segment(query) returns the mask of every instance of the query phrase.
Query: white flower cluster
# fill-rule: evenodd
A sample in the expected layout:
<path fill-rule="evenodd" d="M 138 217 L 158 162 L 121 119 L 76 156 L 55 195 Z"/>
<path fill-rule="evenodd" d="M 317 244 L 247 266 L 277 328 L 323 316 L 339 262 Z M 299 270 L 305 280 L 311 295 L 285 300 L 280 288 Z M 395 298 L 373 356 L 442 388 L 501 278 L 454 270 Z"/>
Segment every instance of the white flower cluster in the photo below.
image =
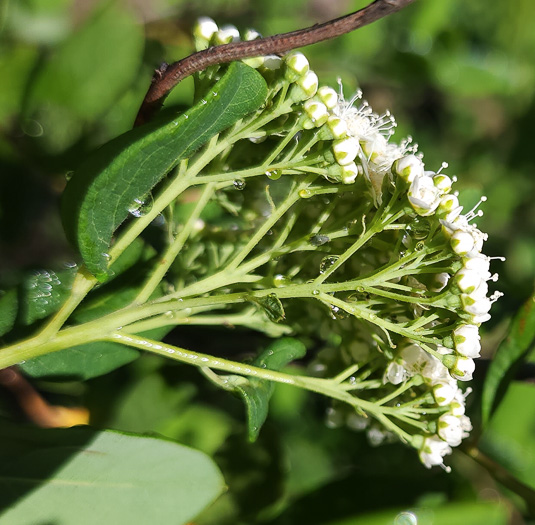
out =
<path fill-rule="evenodd" d="M 418 344 L 410 344 L 401 350 L 396 359 L 390 363 L 386 370 L 384 380 L 396 385 L 401 383 L 415 376 L 420 376 L 430 388 L 436 405 L 444 409 L 436 423 L 437 429 L 435 435 L 430 435 L 423 438 L 419 453 L 422 463 L 429 468 L 435 465 L 443 465 L 443 456 L 452 453 L 452 447 L 458 446 L 472 428 L 469 418 L 465 414 L 465 398 L 470 389 L 465 393 L 458 387 L 456 379 L 442 361 L 426 352 Z M 475 367 L 473 359 L 462 355 L 459 349 L 474 356 L 479 354 L 479 335 L 475 326 L 464 325 L 455 331 L 458 343 L 456 350 L 460 355 L 456 359 L 455 369 L 458 375 L 457 379 L 471 377 Z M 452 354 L 451 350 L 442 346 L 437 346 L 437 352 L 442 355 Z"/>
<path fill-rule="evenodd" d="M 308 60 L 302 53 L 292 52 L 283 57 L 269 56 L 243 60 L 257 69 L 268 79 L 275 78 L 287 84 L 287 95 L 302 131 L 313 131 L 324 145 L 328 180 L 350 185 L 363 175 L 377 208 L 383 203 L 385 188 L 403 188 L 406 198 L 404 204 L 408 220 L 434 222 L 434 231 L 442 232 L 442 238 L 450 265 L 433 275 L 424 283 L 411 276 L 406 280 L 410 288 L 447 296 L 456 304 L 454 316 L 447 319 L 449 335 L 437 329 L 437 344 L 421 344 L 408 338 L 398 345 L 399 351 L 387 365 L 383 377 L 384 385 L 400 385 L 419 376 L 431 394 L 436 416 L 429 419 L 429 432 L 419 436 L 419 455 L 425 466 L 443 465 L 443 457 L 451 452 L 471 430 L 470 420 L 465 414 L 465 395 L 457 384 L 457 380 L 470 381 L 475 369 L 474 359 L 481 355 L 479 326 L 490 318 L 489 311 L 492 304 L 502 295 L 499 291 L 489 296 L 488 281 L 498 279 L 490 271 L 490 258 L 482 253 L 483 244 L 487 237 L 472 221 L 483 214 L 477 209 L 484 197 L 474 209 L 463 216 L 457 193 L 451 191 L 456 178 L 442 173 L 445 163 L 437 172 L 426 170 L 417 146 L 410 137 L 397 144 L 389 141 L 397 124 L 389 111 L 382 114 L 374 113 L 359 91 L 349 100 L 345 100 L 340 86 L 339 93 L 331 87 L 319 86 L 318 77 L 310 68 Z M 194 33 L 198 49 L 240 40 L 240 34 L 234 26 L 219 27 L 210 19 L 200 19 Z M 250 40 L 260 36 L 251 30 L 244 34 L 243 39 Z M 421 306 L 409 305 L 416 318 L 421 315 Z"/>

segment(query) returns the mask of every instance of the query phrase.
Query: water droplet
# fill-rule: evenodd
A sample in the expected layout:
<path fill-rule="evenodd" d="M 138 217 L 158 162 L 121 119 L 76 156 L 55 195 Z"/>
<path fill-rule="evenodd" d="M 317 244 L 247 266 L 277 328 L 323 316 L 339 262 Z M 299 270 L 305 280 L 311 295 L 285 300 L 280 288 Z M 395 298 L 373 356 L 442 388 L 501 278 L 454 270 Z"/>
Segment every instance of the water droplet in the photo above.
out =
<path fill-rule="evenodd" d="M 362 293 L 364 292 L 364 287 L 360 286 L 359 285 L 356 289 L 357 292 Z"/>
<path fill-rule="evenodd" d="M 281 274 L 278 274 L 273 277 L 273 283 L 274 287 L 278 287 L 277 288 L 286 286 L 290 284 L 291 280 L 287 277 Z"/>
<path fill-rule="evenodd" d="M 201 99 L 200 103 L 203 105 L 207 104 L 207 101 L 205 99 Z"/>
<path fill-rule="evenodd" d="M 313 196 L 313 192 L 307 189 L 303 189 L 298 192 L 299 197 L 305 199 L 309 198 Z"/>
<path fill-rule="evenodd" d="M 189 117 L 189 115 L 185 114 L 184 113 L 183 117 L 186 121 Z"/>
<path fill-rule="evenodd" d="M 74 175 L 74 171 L 69 171 L 65 173 L 65 179 L 67 182 L 71 180 L 72 176 Z"/>
<path fill-rule="evenodd" d="M 416 240 L 421 240 L 427 238 L 430 232 L 431 227 L 430 222 L 428 219 L 422 217 L 413 219 L 407 229 L 410 233 L 411 237 Z"/>
<path fill-rule="evenodd" d="M 164 314 L 165 317 L 171 319 L 175 316 L 175 313 L 172 311 L 166 311 Z"/>
<path fill-rule="evenodd" d="M 369 319 L 373 321 L 377 319 L 377 315 L 373 313 L 372 313 L 369 315 Z"/>
<path fill-rule="evenodd" d="M 329 242 L 330 242 L 330 238 L 328 236 L 324 235 L 314 235 L 309 238 L 310 245 L 311 244 L 314 246 L 321 246 Z"/>
<path fill-rule="evenodd" d="M 336 263 L 339 258 L 338 256 L 328 256 L 323 258 L 320 264 L 320 274 L 324 274 L 327 271 Z"/>
<path fill-rule="evenodd" d="M 315 288 L 312 292 L 312 295 L 316 296 L 320 294 L 320 291 L 316 289 Z"/>
<path fill-rule="evenodd" d="M 265 172 L 265 174 L 269 179 L 274 180 L 279 180 L 282 175 L 282 170 L 278 169 L 274 169 L 276 170 L 269 170 Z"/>
<path fill-rule="evenodd" d="M 415 246 L 415 250 L 418 251 L 419 251 L 423 250 L 425 246 L 423 242 L 418 242 Z"/>
<path fill-rule="evenodd" d="M 219 95 L 219 93 L 214 91 L 212 91 L 213 98 L 214 97 L 218 97 Z"/>
<path fill-rule="evenodd" d="M 101 256 L 108 261 L 112 260 L 111 259 L 111 255 L 108 253 L 102 253 Z"/>
<path fill-rule="evenodd" d="M 331 315 L 332 319 L 337 320 L 344 319 L 348 317 L 349 313 L 337 306 L 331 305 L 330 307 L 331 311 Z"/>
<path fill-rule="evenodd" d="M 135 198 L 129 207 L 128 210 L 131 215 L 135 217 L 142 217 L 146 215 L 151 211 L 153 204 L 153 198 L 151 193 L 148 194 L 140 198 Z"/>
<path fill-rule="evenodd" d="M 233 185 L 236 190 L 242 191 L 246 186 L 246 182 L 242 179 L 237 179 L 233 181 Z"/>

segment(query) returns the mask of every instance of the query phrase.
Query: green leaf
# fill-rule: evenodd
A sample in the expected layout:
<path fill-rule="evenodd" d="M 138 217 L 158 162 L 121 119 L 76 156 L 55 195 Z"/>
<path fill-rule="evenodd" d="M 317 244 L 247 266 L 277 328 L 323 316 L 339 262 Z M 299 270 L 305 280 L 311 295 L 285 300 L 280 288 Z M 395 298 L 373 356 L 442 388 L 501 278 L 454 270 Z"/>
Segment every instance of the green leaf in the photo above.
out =
<path fill-rule="evenodd" d="M 257 439 L 259 432 L 267 417 L 268 413 L 270 399 L 273 392 L 273 383 L 269 381 L 253 378 L 246 378 L 240 377 L 236 382 L 233 390 L 239 394 L 243 399 L 245 403 L 247 411 L 249 440 L 253 442 Z M 262 353 L 252 364 L 257 367 L 269 369 L 278 371 L 292 361 L 303 357 L 306 352 L 305 346 L 298 340 L 291 338 L 281 338 L 269 345 Z"/>
<path fill-rule="evenodd" d="M 136 77 L 142 60 L 144 40 L 142 27 L 130 11 L 121 7 L 116 3 L 110 2 L 104 7 L 97 8 L 90 18 L 73 32 L 65 41 L 60 44 L 37 72 L 30 86 L 28 108 L 30 112 L 47 107 L 62 108 L 74 116 L 87 120 L 95 119 L 111 106 L 128 87 Z M 54 131 L 45 129 L 46 134 Z"/>
<path fill-rule="evenodd" d="M 180 160 L 185 159 L 214 136 L 258 108 L 265 100 L 267 89 L 265 82 L 259 73 L 240 62 L 231 63 L 225 75 L 212 89 L 205 99 L 183 114 L 170 121 L 152 123 L 135 129 L 104 145 L 80 169 L 69 182 L 63 196 L 63 223 L 68 236 L 77 245 L 88 268 L 100 281 L 107 278 L 108 253 L 113 233 L 129 214 L 129 209 L 135 201 L 143 198 Z"/>
<path fill-rule="evenodd" d="M 59 429 L 49 430 L 11 427 L 3 424 L 0 428 L 1 451 L 0 474 L 0 505 L 5 511 L 0 515 L 2 523 L 14 525 L 26 525 L 30 523 L 53 523 L 57 525 L 92 525 L 96 523 L 142 525 L 149 523 L 172 523 L 178 525 L 188 523 L 225 489 L 221 474 L 211 459 L 200 452 L 169 441 L 109 431 L 97 431 L 87 428 Z"/>
<path fill-rule="evenodd" d="M 285 312 L 282 303 L 275 293 L 270 294 L 262 297 L 251 299 L 256 303 L 261 306 L 265 313 L 268 319 L 272 322 L 277 323 L 285 319 Z"/>
<path fill-rule="evenodd" d="M 31 359 L 19 365 L 26 375 L 36 378 L 43 378 L 59 380 L 86 380 L 106 374 L 137 359 L 141 355 L 139 351 L 118 343 L 103 341 L 98 341 L 72 347 Z M 89 298 L 86 306 L 75 312 L 72 319 L 79 323 L 88 322 L 120 309 L 131 303 L 138 293 L 138 287 L 115 287 L 115 282 Z M 148 337 L 159 340 L 165 336 L 171 328 L 164 327 L 144 333 Z M 129 254 L 128 258 L 130 262 L 136 259 L 129 257 L 136 254 L 137 250 L 129 250 L 138 243 L 133 243 L 123 255 Z M 121 257 L 115 263 L 120 264 Z"/>
<path fill-rule="evenodd" d="M 507 337 L 500 345 L 488 371 L 482 394 L 482 416 L 484 425 L 488 422 L 492 411 L 496 408 L 499 391 L 503 391 L 511 381 L 515 365 L 527 354 L 533 344 L 535 337 L 535 296 L 532 296 L 518 311 L 511 324 Z"/>
<path fill-rule="evenodd" d="M 55 352 L 31 359 L 19 365 L 20 369 L 27 375 L 34 378 L 40 378 L 68 380 L 85 380 L 104 375 L 139 358 L 139 351 L 113 342 L 93 342 Z"/>
<path fill-rule="evenodd" d="M 535 448 L 535 390 L 532 384 L 515 382 L 510 385 L 501 403 L 481 438 L 479 448 L 533 490 L 529 493 L 524 489 L 524 493 L 520 495 L 533 504 L 535 500 L 535 456 L 533 452 Z"/>
<path fill-rule="evenodd" d="M 36 271 L 23 281 L 21 285 L 21 294 L 19 322 L 25 325 L 29 325 L 52 314 L 57 311 L 69 295 L 77 269 L 76 266 L 68 269 L 56 272 L 49 270 L 44 270 Z"/>
<path fill-rule="evenodd" d="M 12 289 L 4 292 L 0 292 L 0 337 L 10 331 L 14 324 L 17 316 L 18 306 L 18 298 L 16 289 Z"/>

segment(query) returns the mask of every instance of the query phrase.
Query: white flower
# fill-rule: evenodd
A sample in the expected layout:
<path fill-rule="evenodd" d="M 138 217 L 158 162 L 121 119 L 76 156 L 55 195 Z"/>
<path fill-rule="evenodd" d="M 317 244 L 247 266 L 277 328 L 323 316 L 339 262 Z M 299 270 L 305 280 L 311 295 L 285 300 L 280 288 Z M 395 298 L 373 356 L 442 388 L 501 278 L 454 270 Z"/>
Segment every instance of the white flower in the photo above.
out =
<path fill-rule="evenodd" d="M 304 76 L 308 73 L 310 69 L 308 60 L 302 53 L 298 52 L 292 52 L 285 56 L 284 60 L 286 64 L 287 68 L 285 74 L 286 78 L 291 82 L 293 82 L 300 78 Z"/>
<path fill-rule="evenodd" d="M 281 57 L 280 57 L 276 55 L 267 55 L 263 57 L 262 56 L 263 60 L 262 66 L 266 69 L 271 70 L 278 70 L 281 66 L 283 61 L 282 61 Z"/>
<path fill-rule="evenodd" d="M 335 139 L 341 139 L 347 137 L 348 131 L 347 124 L 344 120 L 339 117 L 335 116 L 330 116 L 327 121 L 327 125 L 332 133 Z"/>
<path fill-rule="evenodd" d="M 459 418 L 461 422 L 461 427 L 463 431 L 463 435 L 462 437 L 463 439 L 467 437 L 468 437 L 469 433 L 473 428 L 471 421 L 468 416 L 463 415 L 459 417 Z"/>
<path fill-rule="evenodd" d="M 247 29 L 243 35 L 243 39 L 246 41 L 250 41 L 262 38 L 262 35 L 257 31 L 253 29 Z"/>
<path fill-rule="evenodd" d="M 338 164 L 342 165 L 347 165 L 353 163 L 360 149 L 358 141 L 351 137 L 343 139 L 333 141 L 333 149 L 334 155 Z"/>
<path fill-rule="evenodd" d="M 415 178 L 424 176 L 424 165 L 420 158 L 414 155 L 407 155 L 393 162 L 392 171 L 409 183 L 413 182 Z"/>
<path fill-rule="evenodd" d="M 383 381 L 384 383 L 389 382 L 395 385 L 397 385 L 409 378 L 409 374 L 403 365 L 394 361 L 391 361 L 386 369 Z"/>
<path fill-rule="evenodd" d="M 482 254 L 477 253 L 465 258 L 463 261 L 463 268 L 477 272 L 484 281 L 490 280 L 492 276 L 490 272 L 490 258 Z"/>
<path fill-rule="evenodd" d="M 454 222 L 458 217 L 462 211 L 463 207 L 459 205 L 459 202 L 457 196 L 452 194 L 442 196 L 441 198 L 436 212 L 438 217 L 449 223 Z"/>
<path fill-rule="evenodd" d="M 194 37 L 199 40 L 207 44 L 215 33 L 218 31 L 218 27 L 214 20 L 208 17 L 200 17 L 197 22 L 193 30 Z"/>
<path fill-rule="evenodd" d="M 337 107 L 338 103 L 338 96 L 335 90 L 327 86 L 323 86 L 318 89 L 318 96 L 323 103 L 324 103 L 327 108 L 331 110 Z"/>
<path fill-rule="evenodd" d="M 240 34 L 236 27 L 232 25 L 228 24 L 221 27 L 214 35 L 214 43 L 218 45 L 227 44 L 227 43 L 240 41 Z"/>
<path fill-rule="evenodd" d="M 422 463 L 428 468 L 439 465 L 443 466 L 444 468 L 443 457 L 452 453 L 452 448 L 448 445 L 449 444 L 436 436 L 426 437 L 419 452 L 419 456 Z"/>
<path fill-rule="evenodd" d="M 299 77 L 296 83 L 303 91 L 306 99 L 310 98 L 316 94 L 318 87 L 318 78 L 316 74 L 312 71 L 307 71 L 306 73 Z"/>
<path fill-rule="evenodd" d="M 481 252 L 483 246 L 483 242 L 487 240 L 488 235 L 482 232 L 475 226 L 470 224 L 469 221 L 476 216 L 471 212 L 466 215 L 460 215 L 454 220 L 450 222 L 443 220 L 440 221 L 443 227 L 443 230 L 445 234 L 453 239 L 461 239 L 461 233 L 463 234 L 462 238 L 466 237 L 467 235 L 471 237 L 473 245 L 469 251 L 465 249 L 457 251 L 455 244 L 452 240 L 452 247 L 457 254 L 464 255 L 473 256 L 472 251 Z"/>
<path fill-rule="evenodd" d="M 433 183 L 443 194 L 447 193 L 451 190 L 452 186 L 452 182 L 451 178 L 444 174 L 439 173 L 433 176 Z"/>
<path fill-rule="evenodd" d="M 402 361 L 405 368 L 409 376 L 413 376 L 419 374 L 425 379 L 432 383 L 440 381 L 448 377 L 447 369 L 440 360 L 429 354 L 416 344 L 412 344 L 404 348 L 400 353 L 399 357 Z"/>
<path fill-rule="evenodd" d="M 469 233 L 462 230 L 455 230 L 451 235 L 451 246 L 454 252 L 459 255 L 464 256 L 470 253 L 474 249 L 475 245 L 473 236 Z"/>
<path fill-rule="evenodd" d="M 430 284 L 429 289 L 434 292 L 440 292 L 446 287 L 448 283 L 450 278 L 449 274 L 445 272 L 441 272 L 433 275 L 433 282 Z"/>
<path fill-rule="evenodd" d="M 454 330 L 452 336 L 457 353 L 470 358 L 476 358 L 480 356 L 481 345 L 480 344 L 480 337 L 478 327 L 474 325 L 469 325 L 465 324 L 460 326 Z"/>
<path fill-rule="evenodd" d="M 318 127 L 324 124 L 327 120 L 329 116 L 329 113 L 325 104 L 316 100 L 308 100 L 304 103 L 303 107 L 310 120 L 305 121 L 303 128 L 307 129 L 311 129 L 314 127 Z"/>
<path fill-rule="evenodd" d="M 354 183 L 356 179 L 361 172 L 361 169 L 354 163 L 342 166 L 342 176 L 341 174 L 343 184 L 350 184 Z"/>
<path fill-rule="evenodd" d="M 479 289 L 481 284 L 487 284 L 482 279 L 479 273 L 474 270 L 463 268 L 456 273 L 454 277 L 456 283 L 459 288 L 463 293 L 470 294 L 474 292 Z M 481 296 L 481 294 L 482 290 L 479 292 Z"/>
<path fill-rule="evenodd" d="M 463 431 L 460 418 L 450 414 L 444 414 L 439 417 L 437 427 L 437 434 L 452 447 L 458 446 L 461 442 L 463 437 Z"/>
<path fill-rule="evenodd" d="M 477 293 L 476 289 L 476 293 L 468 294 L 461 294 L 461 302 L 462 302 L 464 311 L 471 315 L 478 316 L 488 314 L 492 305 L 491 300 L 483 295 Z"/>
<path fill-rule="evenodd" d="M 475 371 L 475 363 L 473 359 L 468 357 L 463 356 L 459 356 L 456 361 L 453 367 L 450 371 L 451 376 L 456 379 L 463 381 L 468 381 L 472 380 L 474 369 Z"/>
<path fill-rule="evenodd" d="M 441 381 L 436 383 L 433 387 L 433 395 L 438 406 L 446 406 L 450 404 L 454 399 L 456 393 L 458 389 L 456 385 L 451 382 Z"/>
<path fill-rule="evenodd" d="M 432 215 L 437 208 L 440 202 L 440 191 L 434 186 L 432 177 L 425 176 L 415 177 L 410 186 L 408 192 L 408 200 L 413 208 L 419 215 L 424 216 Z"/>

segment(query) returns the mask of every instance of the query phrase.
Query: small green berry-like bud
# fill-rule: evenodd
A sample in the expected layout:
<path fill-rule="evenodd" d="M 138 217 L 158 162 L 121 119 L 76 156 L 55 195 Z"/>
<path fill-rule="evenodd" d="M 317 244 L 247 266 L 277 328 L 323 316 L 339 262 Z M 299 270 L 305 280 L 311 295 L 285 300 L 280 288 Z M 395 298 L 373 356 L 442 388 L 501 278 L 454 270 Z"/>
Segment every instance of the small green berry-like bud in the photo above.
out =
<path fill-rule="evenodd" d="M 359 152 L 360 148 L 359 142 L 353 138 L 349 137 L 344 139 L 338 140 L 333 141 L 333 150 L 337 163 L 343 166 L 351 164 L 354 160 Z"/>
<path fill-rule="evenodd" d="M 329 109 L 334 109 L 338 104 L 338 96 L 335 90 L 327 86 L 323 86 L 318 89 L 318 95 L 320 99 L 325 105 Z"/>

